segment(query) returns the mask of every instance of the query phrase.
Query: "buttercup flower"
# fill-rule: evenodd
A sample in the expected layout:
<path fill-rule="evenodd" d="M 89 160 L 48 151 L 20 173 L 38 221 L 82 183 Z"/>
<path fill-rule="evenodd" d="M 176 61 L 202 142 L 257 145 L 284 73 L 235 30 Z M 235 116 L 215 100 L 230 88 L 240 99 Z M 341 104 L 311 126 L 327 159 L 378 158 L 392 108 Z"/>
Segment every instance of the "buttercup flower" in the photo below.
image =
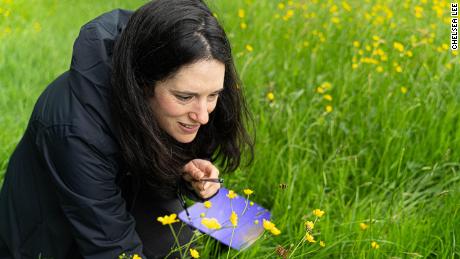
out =
<path fill-rule="evenodd" d="M 253 51 L 253 47 L 251 45 L 247 44 L 245 47 L 248 52 L 252 52 Z"/>
<path fill-rule="evenodd" d="M 267 98 L 270 102 L 274 101 L 275 97 L 273 93 L 274 92 L 268 92 L 266 96 Z"/>
<path fill-rule="evenodd" d="M 306 221 L 305 224 L 305 228 L 306 226 L 307 230 L 311 231 L 314 227 L 314 223 L 311 221 Z"/>
<path fill-rule="evenodd" d="M 402 86 L 400 89 L 401 93 L 406 94 L 408 90 L 406 87 Z"/>
<path fill-rule="evenodd" d="M 324 241 L 320 241 L 319 245 L 322 247 L 325 247 L 325 242 Z"/>
<path fill-rule="evenodd" d="M 362 231 L 363 229 L 363 231 L 366 230 L 368 227 L 368 225 L 364 223 L 360 223 L 359 225 Z"/>
<path fill-rule="evenodd" d="M 379 247 L 379 244 L 374 241 L 371 243 L 371 247 L 374 249 L 379 249 L 380 245 Z"/>
<path fill-rule="evenodd" d="M 210 229 L 216 229 L 216 230 L 221 228 L 221 226 L 217 219 L 215 218 L 204 218 L 201 220 L 201 224 Z"/>
<path fill-rule="evenodd" d="M 210 201 L 205 201 L 203 204 L 205 208 L 211 208 L 212 204 Z"/>
<path fill-rule="evenodd" d="M 325 212 L 319 209 L 315 209 L 314 211 L 313 209 L 313 214 L 318 217 L 322 217 L 323 216 Z"/>
<path fill-rule="evenodd" d="M 305 237 L 306 240 L 311 243 L 315 243 L 316 241 L 315 242 L 314 238 L 311 234 L 307 233 Z"/>
<path fill-rule="evenodd" d="M 230 221 L 233 226 L 236 227 L 238 222 L 238 217 L 236 213 L 234 212 L 236 211 L 232 211 L 230 218 Z"/>
<path fill-rule="evenodd" d="M 172 224 L 178 222 L 179 222 L 179 220 L 175 218 L 178 216 L 174 213 L 168 216 L 167 215 L 163 217 L 158 217 L 157 220 L 162 223 L 162 225 Z"/>
<path fill-rule="evenodd" d="M 398 42 L 394 42 L 393 45 L 394 48 L 400 52 L 403 52 L 404 50 L 404 45 Z"/>
<path fill-rule="evenodd" d="M 134 254 L 132 258 L 133 259 L 142 259 L 142 257 L 137 254 Z"/>
<path fill-rule="evenodd" d="M 228 194 L 226 195 L 229 199 L 233 199 L 237 197 L 237 195 L 233 190 L 229 190 Z"/>
<path fill-rule="evenodd" d="M 198 251 L 192 248 L 190 248 L 190 254 L 192 258 L 199 258 L 200 256 Z"/>
<path fill-rule="evenodd" d="M 269 230 L 270 230 L 275 227 L 275 224 L 265 219 L 263 219 L 263 225 L 264 229 Z"/>
<path fill-rule="evenodd" d="M 238 11 L 238 15 L 240 18 L 244 18 L 245 16 L 245 10 L 243 9 L 239 9 Z"/>
<path fill-rule="evenodd" d="M 278 228 L 274 227 L 269 231 L 274 235 L 275 235 L 275 236 L 280 234 L 281 232 Z"/>
<path fill-rule="evenodd" d="M 253 190 L 249 189 L 244 189 L 243 192 L 247 195 L 249 196 L 250 195 L 253 193 Z"/>

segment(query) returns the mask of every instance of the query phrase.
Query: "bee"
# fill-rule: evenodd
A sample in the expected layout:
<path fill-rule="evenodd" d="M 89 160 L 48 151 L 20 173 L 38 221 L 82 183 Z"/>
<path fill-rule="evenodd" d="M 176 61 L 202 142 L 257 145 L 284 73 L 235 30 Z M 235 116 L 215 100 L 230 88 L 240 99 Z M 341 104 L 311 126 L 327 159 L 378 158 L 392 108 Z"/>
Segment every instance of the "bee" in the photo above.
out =
<path fill-rule="evenodd" d="M 280 183 L 279 186 L 279 188 L 283 190 L 287 188 L 287 184 L 285 183 Z"/>
<path fill-rule="evenodd" d="M 289 252 L 289 250 L 280 245 L 278 245 L 275 250 L 275 251 L 278 255 L 284 259 L 288 258 Z"/>

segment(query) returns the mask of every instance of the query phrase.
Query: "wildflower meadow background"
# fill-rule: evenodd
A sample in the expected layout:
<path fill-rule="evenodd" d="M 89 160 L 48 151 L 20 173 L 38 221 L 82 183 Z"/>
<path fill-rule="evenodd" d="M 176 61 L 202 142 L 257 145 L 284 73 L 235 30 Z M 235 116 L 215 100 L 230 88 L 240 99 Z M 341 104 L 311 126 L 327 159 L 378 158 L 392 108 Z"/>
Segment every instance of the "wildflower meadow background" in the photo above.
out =
<path fill-rule="evenodd" d="M 341 258 L 460 258 L 460 59 L 457 52 L 450 49 L 450 2 L 438 0 L 323 0 L 291 0 L 207 0 L 228 34 L 249 106 L 254 116 L 256 133 L 256 159 L 250 167 L 242 168 L 232 175 L 224 175 L 227 187 L 241 194 L 246 187 L 255 190 L 250 199 L 272 210 L 272 220 L 281 233 L 275 236 L 268 233 L 244 252 L 227 251 L 207 237 L 200 238 L 196 250 L 202 258 L 288 258 L 324 257 Z M 23 134 L 34 104 L 42 90 L 57 76 L 69 67 L 73 42 L 83 24 L 102 13 L 116 8 L 135 9 L 146 1 L 0 0 L 0 183 L 6 169 L 9 157 Z"/>

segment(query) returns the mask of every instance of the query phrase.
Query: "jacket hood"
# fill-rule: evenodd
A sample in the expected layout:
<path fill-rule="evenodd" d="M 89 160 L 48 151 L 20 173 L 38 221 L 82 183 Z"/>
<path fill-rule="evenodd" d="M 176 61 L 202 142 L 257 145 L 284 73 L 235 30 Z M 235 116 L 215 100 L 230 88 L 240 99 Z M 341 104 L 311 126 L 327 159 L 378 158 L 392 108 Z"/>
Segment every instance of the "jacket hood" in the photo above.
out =
<path fill-rule="evenodd" d="M 110 132 L 115 136 L 118 135 L 113 130 L 110 108 L 111 88 L 112 56 L 114 45 L 127 23 L 133 11 L 117 9 L 110 12 L 105 13 L 86 24 L 82 27 L 73 47 L 72 59 L 69 71 L 69 83 L 72 90 L 83 107 L 91 116 L 95 121 Z"/>

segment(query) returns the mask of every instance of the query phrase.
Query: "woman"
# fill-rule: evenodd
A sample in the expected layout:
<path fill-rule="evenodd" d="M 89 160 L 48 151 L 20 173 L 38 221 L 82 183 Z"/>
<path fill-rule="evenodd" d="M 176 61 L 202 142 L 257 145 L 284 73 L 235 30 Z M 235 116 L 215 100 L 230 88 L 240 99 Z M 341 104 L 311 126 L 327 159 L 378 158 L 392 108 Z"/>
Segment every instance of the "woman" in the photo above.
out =
<path fill-rule="evenodd" d="M 204 178 L 217 178 L 219 174 L 215 161 L 226 171 L 234 171 L 240 164 L 241 151 L 248 149 L 252 158 L 253 143 L 243 123 L 249 118 L 234 66 L 229 42 L 223 30 L 206 5 L 200 0 L 157 0 L 148 3 L 133 13 L 121 9 L 106 13 L 85 25 L 75 43 L 70 69 L 48 86 L 37 102 L 24 135 L 10 159 L 0 197 L 0 258 L 117 258 L 121 253 L 138 254 L 144 258 L 155 258 L 165 256 L 173 245 L 173 238 L 168 227 L 156 222 L 156 217 L 176 213 L 182 209 L 179 197 L 183 193 L 196 200 L 203 200 L 214 196 L 220 187 L 219 183 L 199 181 Z M 187 228 L 181 228 L 180 239 L 183 244 L 189 241 L 192 232 Z"/>

